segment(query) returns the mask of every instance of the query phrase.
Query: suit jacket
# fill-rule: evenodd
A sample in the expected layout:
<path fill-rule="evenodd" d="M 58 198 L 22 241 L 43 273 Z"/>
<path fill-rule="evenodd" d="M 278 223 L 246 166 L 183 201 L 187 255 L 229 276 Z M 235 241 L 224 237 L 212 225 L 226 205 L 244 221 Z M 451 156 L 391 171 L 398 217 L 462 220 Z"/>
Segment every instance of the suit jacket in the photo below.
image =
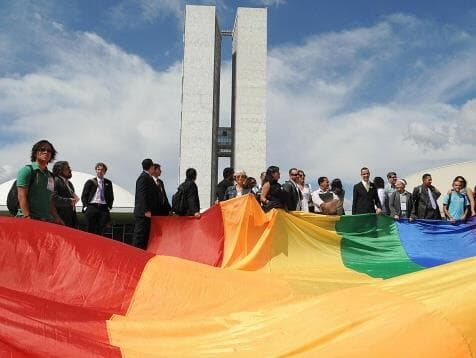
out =
<path fill-rule="evenodd" d="M 186 206 L 187 208 L 185 214 L 187 216 L 193 216 L 195 213 L 200 211 L 200 204 L 198 192 L 198 188 L 194 181 L 188 179 L 181 184 L 185 199 Z"/>
<path fill-rule="evenodd" d="M 68 180 L 67 182 L 57 175 L 54 179 L 54 192 L 52 196 L 52 200 L 60 217 L 66 225 L 70 227 L 77 228 L 78 224 L 77 216 L 75 207 L 71 205 L 71 198 L 74 198 L 74 187 L 72 183 Z"/>
<path fill-rule="evenodd" d="M 362 182 L 358 182 L 360 183 L 355 184 L 353 189 L 353 193 L 352 214 L 358 214 L 375 213 L 375 205 L 377 208 L 381 208 L 381 204 L 378 196 L 376 187 L 373 183 L 369 182 L 369 190 L 367 191 Z"/>
<path fill-rule="evenodd" d="M 149 211 L 153 214 L 157 214 L 159 205 L 159 193 L 156 182 L 151 175 L 147 172 L 143 171 L 136 180 L 135 198 L 134 217 L 144 217 L 144 214 Z"/>
<path fill-rule="evenodd" d="M 430 198 L 428 192 L 428 187 L 421 185 L 415 187 L 412 194 L 413 200 L 413 209 L 412 213 L 413 217 L 424 219 L 434 219 L 441 220 L 441 215 L 437 200 L 441 194 L 435 187 L 431 186 L 430 187 L 431 194 L 434 200 L 436 205 L 436 209 L 432 209 Z"/>
<path fill-rule="evenodd" d="M 97 178 L 92 178 L 87 181 L 84 185 L 81 197 L 81 200 L 83 205 L 83 209 L 86 208 L 93 198 L 97 190 L 98 184 Z M 112 209 L 114 199 L 113 188 L 112 182 L 109 179 L 103 178 L 104 182 L 104 194 L 106 203 L 109 209 Z"/>
<path fill-rule="evenodd" d="M 161 179 L 157 179 L 156 188 L 158 192 L 157 197 L 158 195 L 158 204 L 157 213 L 153 214 L 164 216 L 168 215 L 171 211 L 171 206 L 168 200 L 163 181 Z"/>
<path fill-rule="evenodd" d="M 230 180 L 224 179 L 219 183 L 217 184 L 216 189 L 216 194 L 217 200 L 221 201 L 225 200 L 225 193 L 228 187 L 233 186 L 234 184 L 234 182 Z"/>
<path fill-rule="evenodd" d="M 397 214 L 400 218 L 402 215 L 402 213 L 400 205 L 400 194 L 398 191 L 394 191 L 390 196 L 388 200 L 389 208 L 390 212 L 390 216 L 393 217 Z M 410 218 L 413 208 L 413 203 L 412 194 L 405 190 L 404 194 L 407 198 L 406 203 L 407 203 L 406 218 Z"/>
<path fill-rule="evenodd" d="M 291 181 L 286 181 L 283 185 L 282 187 L 287 197 L 286 204 L 288 210 L 293 211 L 297 210 L 299 202 L 299 205 L 302 199 L 302 194 L 295 184 L 290 182 Z"/>

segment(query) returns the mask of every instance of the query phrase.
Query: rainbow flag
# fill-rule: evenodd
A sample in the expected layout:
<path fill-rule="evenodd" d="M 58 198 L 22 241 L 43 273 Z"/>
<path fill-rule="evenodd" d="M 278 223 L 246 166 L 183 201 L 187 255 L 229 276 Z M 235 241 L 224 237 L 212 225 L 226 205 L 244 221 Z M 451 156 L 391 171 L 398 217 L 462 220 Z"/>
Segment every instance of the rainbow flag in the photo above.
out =
<path fill-rule="evenodd" d="M 294 356 L 329 357 L 476 357 L 476 219 L 457 225 L 433 221 L 396 222 L 384 216 L 366 215 L 336 217 L 274 210 L 264 215 L 253 196 L 247 196 L 220 203 L 205 212 L 201 218 L 163 217 L 153 219 L 150 244 L 147 252 L 76 230 L 47 223 L 0 217 L 0 356 L 97 357 L 135 357 Z"/>

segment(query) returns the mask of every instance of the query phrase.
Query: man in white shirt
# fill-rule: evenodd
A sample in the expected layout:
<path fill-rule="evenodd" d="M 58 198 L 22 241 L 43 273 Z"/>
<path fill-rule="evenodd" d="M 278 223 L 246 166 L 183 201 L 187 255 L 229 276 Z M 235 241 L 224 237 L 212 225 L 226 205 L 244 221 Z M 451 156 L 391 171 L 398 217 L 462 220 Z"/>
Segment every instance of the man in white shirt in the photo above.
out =
<path fill-rule="evenodd" d="M 110 221 L 110 210 L 113 204 L 114 198 L 112 182 L 104 177 L 108 167 L 103 163 L 97 163 L 95 167 L 96 173 L 96 177 L 88 180 L 84 185 L 81 199 L 87 223 L 87 231 L 99 235 L 103 235 L 104 229 Z"/>
<path fill-rule="evenodd" d="M 326 206 L 333 206 L 329 204 L 333 202 L 336 210 L 339 199 L 336 194 L 329 190 L 329 181 L 327 177 L 319 177 L 318 182 L 319 188 L 312 193 L 312 200 L 314 204 L 314 209 L 316 213 L 333 214 L 331 215 L 337 214 L 337 210 L 334 211 L 332 208 L 326 208 Z"/>

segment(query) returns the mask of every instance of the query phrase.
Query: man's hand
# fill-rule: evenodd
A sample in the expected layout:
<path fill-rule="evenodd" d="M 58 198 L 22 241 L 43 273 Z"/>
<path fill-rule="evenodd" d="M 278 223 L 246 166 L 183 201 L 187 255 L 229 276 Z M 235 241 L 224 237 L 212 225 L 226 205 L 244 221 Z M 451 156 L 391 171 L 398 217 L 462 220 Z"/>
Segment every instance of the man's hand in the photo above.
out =
<path fill-rule="evenodd" d="M 394 219 L 397 220 L 401 219 L 400 218 L 398 215 L 394 215 Z"/>
<path fill-rule="evenodd" d="M 65 225 L 63 221 L 59 216 L 55 216 L 54 219 L 54 223 L 61 225 Z"/>
<path fill-rule="evenodd" d="M 145 217 L 151 218 L 152 214 L 151 215 L 151 211 L 146 211 L 144 214 Z"/>
<path fill-rule="evenodd" d="M 200 219 L 201 215 L 200 212 L 196 212 L 194 215 L 194 216 L 196 219 Z"/>
<path fill-rule="evenodd" d="M 381 214 L 382 210 L 383 209 L 378 208 L 376 209 L 376 213 L 377 215 Z"/>

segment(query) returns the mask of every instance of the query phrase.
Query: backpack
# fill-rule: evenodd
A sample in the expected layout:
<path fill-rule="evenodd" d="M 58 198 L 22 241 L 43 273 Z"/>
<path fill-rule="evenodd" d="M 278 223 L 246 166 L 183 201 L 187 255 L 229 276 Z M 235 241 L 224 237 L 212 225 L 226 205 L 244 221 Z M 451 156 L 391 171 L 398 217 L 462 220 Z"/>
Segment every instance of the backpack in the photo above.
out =
<path fill-rule="evenodd" d="M 177 190 L 177 192 L 173 195 L 172 200 L 172 212 L 176 214 L 176 215 L 183 216 L 185 215 L 187 210 L 185 198 L 185 194 L 184 189 L 182 185 L 180 185 Z"/>
<path fill-rule="evenodd" d="M 8 193 L 7 198 L 7 206 L 8 210 L 12 216 L 16 216 L 19 209 L 20 208 L 18 199 L 18 195 L 17 180 L 15 180 L 12 185 Z M 28 187 L 28 188 L 33 184 L 35 177 L 35 175 L 33 175 L 34 171 L 32 165 L 27 165 L 30 169 L 31 170 L 30 181 Z"/>

